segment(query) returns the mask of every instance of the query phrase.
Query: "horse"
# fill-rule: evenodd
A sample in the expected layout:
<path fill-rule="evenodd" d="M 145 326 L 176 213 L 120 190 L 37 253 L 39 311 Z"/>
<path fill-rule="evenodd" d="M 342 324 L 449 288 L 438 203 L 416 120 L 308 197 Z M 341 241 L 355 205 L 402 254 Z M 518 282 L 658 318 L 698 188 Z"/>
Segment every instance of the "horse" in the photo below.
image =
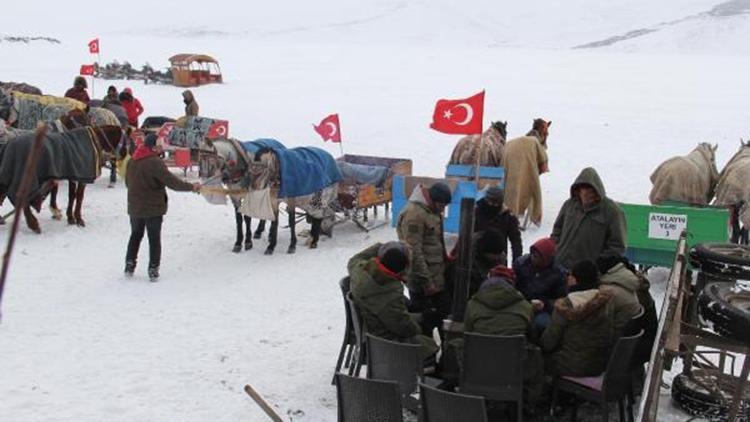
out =
<path fill-rule="evenodd" d="M 729 161 L 720 173 L 716 189 L 716 196 L 714 204 L 729 207 L 731 212 L 732 231 L 731 242 L 736 243 L 748 244 L 748 228 L 750 228 L 750 183 L 747 182 L 750 178 L 750 141 L 745 142 L 741 140 L 739 150 Z"/>
<path fill-rule="evenodd" d="M 504 146 L 507 134 L 507 122 L 498 121 L 492 123 L 486 131 L 480 135 L 469 135 L 461 138 L 454 148 L 449 161 L 448 165 L 476 165 L 481 139 L 481 149 L 480 166 L 487 166 L 496 167 L 501 166 Z"/>
<path fill-rule="evenodd" d="M 66 163 L 67 153 L 86 150 L 94 161 L 94 168 L 90 175 L 70 174 L 67 179 L 75 181 L 78 185 L 71 183 L 68 211 L 69 222 L 84 226 L 81 212 L 85 183 L 89 183 L 99 175 L 100 165 L 105 159 L 105 154 L 114 152 L 122 137 L 121 127 L 104 126 L 106 127 L 86 126 L 63 133 L 48 133 L 43 141 L 50 147 L 42 149 L 39 165 L 46 164 L 48 168 L 37 168 L 33 185 L 37 187 L 32 191 L 28 204 L 23 211 L 28 227 L 36 233 L 42 233 L 38 220 L 31 211 L 32 207 L 39 211 L 50 182 L 54 179 L 66 176 L 65 174 L 51 174 L 52 170 L 60 172 L 67 172 L 76 170 L 89 171 L 84 164 L 75 164 Z M 13 179 L 21 177 L 35 133 L 30 131 L 13 139 L 6 145 L 0 160 L 0 204 L 7 195 L 13 201 L 18 181 Z M 70 148 L 67 152 L 58 156 L 52 155 L 63 148 Z M 76 142 L 68 147 L 64 142 Z"/>
<path fill-rule="evenodd" d="M 715 161 L 715 155 L 718 145 L 713 146 L 706 142 L 700 144 L 686 156 L 675 156 L 660 164 L 650 177 L 653 186 L 649 196 L 650 203 L 656 205 L 666 202 L 677 202 L 695 205 L 707 205 L 714 196 L 714 192 L 719 176 Z"/>
<path fill-rule="evenodd" d="M 274 217 L 269 232 L 269 244 L 265 252 L 266 256 L 273 254 L 277 241 L 279 204 L 285 202 L 291 238 L 287 253 L 291 254 L 296 251 L 296 208 L 301 208 L 306 214 L 307 219 L 311 224 L 311 237 L 308 245 L 311 250 L 317 248 L 324 220 L 333 220 L 335 213 L 333 206 L 337 199 L 338 185 L 341 176 L 332 156 L 326 152 L 317 148 L 301 147 L 287 150 L 289 154 L 308 154 L 317 152 L 325 160 L 327 165 L 332 166 L 335 173 L 334 178 L 329 174 L 306 174 L 305 177 L 317 180 L 326 180 L 326 184 L 318 183 L 322 188 L 311 193 L 297 196 L 282 196 L 282 162 L 278 156 L 279 151 L 264 146 L 256 152 L 250 165 L 250 191 L 257 191 L 270 190 L 270 199 Z M 320 167 L 318 171 L 328 171 Z"/>
<path fill-rule="evenodd" d="M 223 184 L 231 191 L 240 191 L 249 187 L 249 179 L 247 174 L 249 170 L 249 159 L 245 151 L 236 140 L 220 138 L 206 142 L 201 151 L 199 162 L 199 176 L 205 179 L 209 179 L 220 176 Z M 253 246 L 252 238 L 259 239 L 265 228 L 265 220 L 261 219 L 253 236 L 251 226 L 252 218 L 239 212 L 244 198 L 235 194 L 229 194 L 235 212 L 236 232 L 236 239 L 232 250 L 235 254 L 241 252 L 244 243 L 244 250 L 251 250 Z M 243 222 L 246 227 L 243 231 Z"/>
<path fill-rule="evenodd" d="M 546 121 L 541 118 L 536 118 L 533 120 L 532 129 L 525 136 L 536 136 L 539 140 L 542 146 L 547 150 L 547 141 L 549 133 L 549 128 L 553 121 Z"/>

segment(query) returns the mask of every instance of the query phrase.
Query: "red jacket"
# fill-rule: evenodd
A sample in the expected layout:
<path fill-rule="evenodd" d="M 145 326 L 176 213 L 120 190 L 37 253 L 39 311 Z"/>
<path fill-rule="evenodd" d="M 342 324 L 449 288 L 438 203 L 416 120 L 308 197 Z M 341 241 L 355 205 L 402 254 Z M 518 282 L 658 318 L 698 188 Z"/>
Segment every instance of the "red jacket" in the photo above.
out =
<path fill-rule="evenodd" d="M 135 98 L 131 101 L 121 101 L 122 105 L 126 112 L 128 117 L 129 124 L 132 126 L 138 127 L 138 117 L 142 114 L 144 110 L 139 100 Z"/>
<path fill-rule="evenodd" d="M 87 105 L 90 100 L 89 96 L 86 90 L 82 88 L 74 87 L 67 90 L 65 94 L 65 97 L 74 99 L 82 102 Z"/>

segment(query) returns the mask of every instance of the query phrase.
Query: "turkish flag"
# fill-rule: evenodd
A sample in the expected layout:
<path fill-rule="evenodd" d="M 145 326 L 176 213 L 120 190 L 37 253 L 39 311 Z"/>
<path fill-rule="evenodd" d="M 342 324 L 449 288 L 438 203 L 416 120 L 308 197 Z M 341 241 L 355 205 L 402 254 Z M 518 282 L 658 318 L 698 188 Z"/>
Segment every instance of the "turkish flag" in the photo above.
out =
<path fill-rule="evenodd" d="M 94 75 L 94 69 L 95 69 L 94 65 L 81 65 L 79 74 L 82 75 Z"/>
<path fill-rule="evenodd" d="M 166 139 L 168 135 L 172 130 L 174 126 L 174 122 L 168 122 L 163 124 L 158 133 L 158 138 Z"/>
<path fill-rule="evenodd" d="M 319 125 L 313 125 L 315 130 L 322 138 L 324 142 L 329 140 L 335 143 L 341 143 L 341 136 L 339 119 L 338 114 L 331 114 L 322 120 Z"/>
<path fill-rule="evenodd" d="M 433 121 L 430 127 L 435 130 L 440 132 L 452 134 L 481 134 L 482 130 L 484 97 L 484 91 L 465 99 L 451 100 L 441 99 L 437 101 L 434 112 Z"/>
<path fill-rule="evenodd" d="M 88 45 L 90 53 L 95 54 L 99 53 L 99 39 L 97 38 L 92 40 L 88 43 Z"/>
<path fill-rule="evenodd" d="M 228 136 L 228 121 L 218 120 L 210 126 L 208 132 L 206 136 L 208 139 L 225 138 Z"/>

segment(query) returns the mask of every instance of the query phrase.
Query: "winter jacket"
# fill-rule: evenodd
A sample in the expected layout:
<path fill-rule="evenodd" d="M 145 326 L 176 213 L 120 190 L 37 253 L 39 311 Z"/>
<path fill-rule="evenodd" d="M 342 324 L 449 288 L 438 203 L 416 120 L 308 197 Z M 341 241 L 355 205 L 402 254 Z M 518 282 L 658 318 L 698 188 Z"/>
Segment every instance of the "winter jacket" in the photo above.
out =
<path fill-rule="evenodd" d="M 615 330 L 618 331 L 622 330 L 628 322 L 640 312 L 641 308 L 638 298 L 637 293 L 640 287 L 641 281 L 639 277 L 621 263 L 617 264 L 600 277 L 600 283 L 599 290 L 607 293 L 611 296 L 610 305 Z"/>
<path fill-rule="evenodd" d="M 565 298 L 558 300 L 555 304 L 551 322 L 541 337 L 541 347 L 546 354 L 546 372 L 555 375 L 580 376 L 598 376 L 605 371 L 608 360 L 614 333 L 611 317 L 608 311 L 609 294 L 596 289 L 571 293 Z"/>
<path fill-rule="evenodd" d="M 398 238 L 409 245 L 411 253 L 411 260 L 407 278 L 410 290 L 422 291 L 429 285 L 436 291 L 443 291 L 445 282 L 445 261 L 446 255 L 443 236 L 443 216 L 435 212 L 430 208 L 428 196 L 422 186 L 418 185 L 414 190 L 407 205 L 398 218 L 397 230 Z"/>
<path fill-rule="evenodd" d="M 481 285 L 487 278 L 490 270 L 500 264 L 492 257 L 488 257 L 481 253 L 479 244 L 485 232 L 475 232 L 472 237 L 472 241 L 473 259 L 471 267 L 471 276 L 468 297 L 470 297 L 476 293 Z"/>
<path fill-rule="evenodd" d="M 105 107 L 110 104 L 122 105 L 121 104 L 118 94 L 108 94 L 104 96 L 102 100 L 105 106 Z"/>
<path fill-rule="evenodd" d="M 169 171 L 159 156 L 145 147 L 141 147 L 135 153 L 127 165 L 125 182 L 128 189 L 128 214 L 133 217 L 144 218 L 162 216 L 166 214 L 168 201 L 165 187 L 178 191 L 192 191 L 193 187 L 190 183 L 183 181 Z"/>
<path fill-rule="evenodd" d="M 523 295 L 504 279 L 499 277 L 493 277 L 484 282 L 478 292 L 474 294 L 467 304 L 464 320 L 464 327 L 466 332 L 474 332 L 482 334 L 510 336 L 515 335 L 525 335 L 530 332 L 531 324 L 533 317 L 532 305 L 524 299 Z"/>
<path fill-rule="evenodd" d="M 596 171 L 592 168 L 585 168 L 571 186 L 570 193 L 571 197 L 563 204 L 556 219 L 551 236 L 557 242 L 557 259 L 562 266 L 569 269 L 578 262 L 585 260 L 595 261 L 601 255 L 624 255 L 626 239 L 624 214 L 618 205 L 607 196 L 603 185 Z M 587 184 L 593 187 L 601 198 L 600 202 L 589 209 L 584 210 L 580 201 L 575 195 L 575 188 L 581 184 Z"/>
<path fill-rule="evenodd" d="M 512 258 L 510 262 L 512 262 L 522 254 L 522 242 L 518 219 L 506 208 L 499 209 L 488 206 L 484 198 L 478 201 L 475 211 L 475 216 L 474 231 L 492 231 L 498 234 L 501 238 L 502 251 L 507 255 L 508 248 L 507 244 L 509 240 L 511 244 Z M 507 261 L 502 264 L 507 265 Z"/>
<path fill-rule="evenodd" d="M 567 293 L 567 287 L 564 270 L 555 262 L 553 257 L 551 264 L 547 268 L 540 270 L 537 269 L 531 264 L 531 254 L 525 254 L 514 261 L 513 267 L 516 277 L 516 286 L 527 300 L 541 300 L 544 304 L 543 312 L 552 314 L 555 300 L 565 297 Z"/>
<path fill-rule="evenodd" d="M 191 90 L 185 90 L 182 94 L 184 100 L 186 104 L 185 109 L 185 116 L 199 116 L 199 107 L 197 102 L 195 99 L 193 94 Z"/>
<path fill-rule="evenodd" d="M 87 105 L 89 104 L 90 98 L 85 88 L 77 87 L 72 87 L 66 91 L 64 97 L 75 99 L 82 102 Z"/>
<path fill-rule="evenodd" d="M 421 329 L 418 323 L 407 310 L 403 284 L 400 280 L 381 270 L 376 260 L 378 250 L 381 244 L 377 243 L 354 256 L 349 260 L 348 269 L 350 280 L 350 291 L 354 301 L 360 312 L 366 331 L 375 336 L 390 340 L 420 344 L 421 348 L 421 354 L 424 358 L 437 352 L 438 347 L 430 337 L 422 335 Z"/>
<path fill-rule="evenodd" d="M 126 112 L 128 117 L 128 122 L 130 126 L 138 127 L 138 117 L 142 114 L 144 110 L 139 100 L 133 97 L 132 99 L 124 99 L 121 101 L 122 105 Z"/>

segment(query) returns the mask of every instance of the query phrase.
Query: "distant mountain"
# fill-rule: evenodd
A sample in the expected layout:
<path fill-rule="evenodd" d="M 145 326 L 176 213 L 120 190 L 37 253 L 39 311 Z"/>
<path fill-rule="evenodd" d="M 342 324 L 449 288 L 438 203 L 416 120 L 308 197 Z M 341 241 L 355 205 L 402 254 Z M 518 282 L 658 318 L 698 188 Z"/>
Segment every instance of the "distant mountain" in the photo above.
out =
<path fill-rule="evenodd" d="M 7 36 L 2 36 L 0 39 L 0 42 L 23 43 L 27 44 L 31 42 L 37 41 L 41 41 L 46 42 L 53 44 L 59 44 L 62 42 L 55 38 L 38 36 L 32 37 Z"/>

